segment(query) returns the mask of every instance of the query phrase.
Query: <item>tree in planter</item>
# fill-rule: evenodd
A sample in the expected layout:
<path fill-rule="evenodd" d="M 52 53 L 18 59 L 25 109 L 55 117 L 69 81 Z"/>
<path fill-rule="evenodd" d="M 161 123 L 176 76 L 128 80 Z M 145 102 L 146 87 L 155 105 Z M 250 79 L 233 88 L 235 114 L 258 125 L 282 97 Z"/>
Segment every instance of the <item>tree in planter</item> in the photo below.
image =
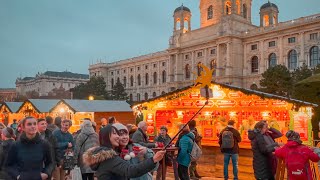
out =
<path fill-rule="evenodd" d="M 262 74 L 262 78 L 260 81 L 261 88 L 259 90 L 264 92 L 278 95 L 283 96 L 288 96 L 290 95 L 293 81 L 290 73 L 286 66 L 282 65 L 277 65 L 275 66 L 270 68 Z"/>
<path fill-rule="evenodd" d="M 128 100 L 129 98 L 126 92 L 125 93 L 125 89 L 123 85 L 123 84 L 118 81 L 117 81 L 115 85 L 113 87 L 109 95 L 110 96 L 109 99 L 116 100 Z"/>

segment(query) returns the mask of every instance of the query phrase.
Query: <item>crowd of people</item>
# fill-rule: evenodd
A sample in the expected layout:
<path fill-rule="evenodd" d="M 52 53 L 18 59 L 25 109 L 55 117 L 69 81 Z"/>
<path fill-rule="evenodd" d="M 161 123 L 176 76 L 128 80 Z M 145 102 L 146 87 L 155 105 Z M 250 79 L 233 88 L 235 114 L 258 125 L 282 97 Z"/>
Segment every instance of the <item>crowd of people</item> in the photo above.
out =
<path fill-rule="evenodd" d="M 72 125 L 72 121 L 58 117 L 54 119 L 49 116 L 44 119 L 37 119 L 33 117 L 26 117 L 18 122 L 15 120 L 8 128 L 0 122 L 0 132 L 1 136 L 0 147 L 0 179 L 11 180 L 15 179 L 26 180 L 66 180 L 74 167 L 79 167 L 82 180 L 93 180 L 96 176 L 98 180 L 118 179 L 143 180 L 152 180 L 156 171 L 156 180 L 160 180 L 167 170 L 168 166 L 173 166 L 177 171 L 176 177 L 182 180 L 202 179 L 197 170 L 197 161 L 190 156 L 196 143 L 201 148 L 201 136 L 196 127 L 196 121 L 192 120 L 187 124 L 180 124 L 181 132 L 173 145 L 166 126 L 161 126 L 158 134 L 151 143 L 147 134 L 147 123 L 143 120 L 136 125 L 130 124 L 125 125 L 118 122 L 115 117 L 101 118 L 101 125 L 98 130 L 95 122 L 87 118 L 83 119 L 80 129 L 72 135 L 69 130 Z M 320 160 L 319 156 L 310 148 L 302 144 L 299 134 L 293 131 L 288 131 L 285 135 L 289 141 L 285 144 L 276 142 L 284 134 L 273 128 L 269 128 L 267 121 L 260 121 L 255 125 L 253 130 L 248 130 L 248 136 L 251 141 L 253 156 L 254 177 L 259 180 L 274 180 L 277 167 L 277 158 L 285 159 L 289 179 L 311 179 L 311 172 L 309 164 L 309 160 L 316 162 Z M 225 179 L 229 179 L 228 166 L 231 158 L 233 166 L 233 179 L 238 179 L 239 144 L 241 140 L 240 134 L 234 127 L 236 121 L 230 120 L 226 128 L 219 133 L 219 144 L 224 157 L 224 169 L 223 174 Z M 179 147 L 175 164 L 174 157 L 170 154 L 165 152 L 162 148 L 167 145 Z M 154 152 L 153 148 L 159 149 Z"/>

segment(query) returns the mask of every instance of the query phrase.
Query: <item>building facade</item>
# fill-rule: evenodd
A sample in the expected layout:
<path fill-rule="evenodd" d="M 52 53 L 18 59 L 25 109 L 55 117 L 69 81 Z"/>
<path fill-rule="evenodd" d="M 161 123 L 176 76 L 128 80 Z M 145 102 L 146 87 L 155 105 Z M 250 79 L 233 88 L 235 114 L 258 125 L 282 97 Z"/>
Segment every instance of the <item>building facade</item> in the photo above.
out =
<path fill-rule="evenodd" d="M 9 102 L 13 101 L 17 98 L 16 89 L 14 88 L 0 88 L 0 102 Z"/>
<path fill-rule="evenodd" d="M 109 63 L 98 63 L 89 66 L 90 76 L 103 76 L 107 84 L 107 90 L 111 90 L 114 84 L 119 81 L 124 85 L 131 100 L 136 101 L 144 100 L 190 85 L 196 77 L 202 70 L 199 64 L 204 64 L 208 67 L 214 68 L 213 80 L 245 88 L 258 88 L 261 75 L 268 68 L 280 64 L 287 66 L 291 71 L 304 64 L 314 67 L 320 63 L 320 14 L 303 17 L 284 22 L 278 22 L 279 8 L 274 4 L 269 2 L 260 7 L 260 26 L 253 25 L 251 21 L 251 8 L 252 0 L 200 0 L 200 29 L 191 30 L 191 12 L 189 8 L 182 6 L 175 9 L 173 16 L 173 33 L 169 40 L 169 48 L 163 51 Z"/>
<path fill-rule="evenodd" d="M 25 96 L 32 92 L 36 92 L 40 97 L 43 96 L 49 96 L 49 94 L 55 90 L 62 90 L 67 91 L 82 83 L 86 83 L 89 79 L 89 75 L 84 74 L 80 74 L 64 71 L 66 72 L 60 72 L 48 71 L 44 73 L 38 73 L 35 77 L 31 77 L 17 78 L 16 83 L 16 89 L 17 95 L 21 96 Z"/>

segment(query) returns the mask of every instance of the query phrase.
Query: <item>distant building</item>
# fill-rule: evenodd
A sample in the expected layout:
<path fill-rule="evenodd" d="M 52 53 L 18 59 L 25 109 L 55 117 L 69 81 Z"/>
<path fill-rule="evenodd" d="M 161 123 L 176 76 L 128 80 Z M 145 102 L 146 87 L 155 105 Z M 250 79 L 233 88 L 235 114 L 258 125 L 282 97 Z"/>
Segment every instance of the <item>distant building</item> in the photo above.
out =
<path fill-rule="evenodd" d="M 0 102 L 10 102 L 15 100 L 17 96 L 16 89 L 14 88 L 0 88 Z"/>
<path fill-rule="evenodd" d="M 131 100 L 136 101 L 145 100 L 192 84 L 197 74 L 200 75 L 203 69 L 198 65 L 203 64 L 210 68 L 215 69 L 213 76 L 215 81 L 241 87 L 254 89 L 258 87 L 261 74 L 269 68 L 279 64 L 285 65 L 291 71 L 305 64 L 310 67 L 314 67 L 320 64 L 320 13 L 284 22 L 278 22 L 279 8 L 274 4 L 269 2 L 260 7 L 260 26 L 253 25 L 251 21 L 251 10 L 252 0 L 200 0 L 200 29 L 191 30 L 191 10 L 184 6 L 178 7 L 173 13 L 173 31 L 169 41 L 169 47 L 163 51 L 109 63 L 98 63 L 89 66 L 90 76 L 103 76 L 107 84 L 107 90 L 111 90 L 118 80 L 122 83 Z"/>
<path fill-rule="evenodd" d="M 80 74 L 64 71 L 66 72 L 60 72 L 48 71 L 44 73 L 38 73 L 35 77 L 31 77 L 17 78 L 16 83 L 16 91 L 18 96 L 31 96 L 27 98 L 45 97 L 50 96 L 54 96 L 55 92 L 68 91 L 78 85 L 82 83 L 86 83 L 89 79 L 89 75 L 84 74 Z"/>

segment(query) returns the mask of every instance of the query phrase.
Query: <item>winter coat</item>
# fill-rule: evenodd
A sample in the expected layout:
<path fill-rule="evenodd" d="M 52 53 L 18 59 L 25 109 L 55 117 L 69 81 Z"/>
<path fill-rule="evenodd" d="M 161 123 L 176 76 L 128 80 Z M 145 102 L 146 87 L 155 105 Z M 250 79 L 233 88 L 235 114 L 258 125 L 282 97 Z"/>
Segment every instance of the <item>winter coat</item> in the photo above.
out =
<path fill-rule="evenodd" d="M 155 143 L 150 143 L 148 140 L 148 138 L 146 134 L 139 128 L 138 129 L 135 133 L 134 133 L 132 137 L 132 141 L 135 143 L 137 143 L 145 147 L 150 148 L 155 148 Z"/>
<path fill-rule="evenodd" d="M 96 171 L 96 175 L 99 180 L 126 180 L 129 178 L 133 178 L 142 176 L 156 167 L 156 163 L 154 163 L 153 158 L 146 159 L 142 162 L 138 164 L 133 164 L 123 159 L 112 149 L 105 147 L 94 147 L 89 149 L 85 152 L 83 156 L 84 162 L 86 162 L 92 169 Z"/>
<path fill-rule="evenodd" d="M 297 151 L 305 155 L 306 159 L 308 159 L 314 162 L 318 162 L 320 160 L 319 156 L 306 146 L 294 141 L 288 141 L 283 147 L 276 150 L 275 152 L 275 156 L 278 156 L 276 157 L 281 158 L 286 160 L 288 152 L 292 151 Z M 307 180 L 312 180 L 312 175 L 310 165 L 308 161 L 307 162 L 307 172 L 310 172 L 303 178 Z M 291 174 L 288 174 L 288 178 L 291 180 L 295 180 L 294 179 Z"/>
<path fill-rule="evenodd" d="M 60 130 L 60 129 L 53 131 L 53 136 L 56 138 L 59 150 L 59 157 L 63 158 L 62 157 L 64 156 L 65 152 L 66 151 L 68 147 L 68 143 L 71 142 L 72 144 L 72 146 L 73 150 L 75 145 L 74 142 L 72 135 L 69 132 L 65 133 Z"/>
<path fill-rule="evenodd" d="M 227 130 L 232 132 L 233 133 L 234 143 L 234 147 L 232 148 L 221 148 L 221 150 L 222 153 L 235 154 L 239 154 L 239 147 L 238 143 L 241 142 L 241 137 L 239 131 L 238 131 L 232 127 L 228 126 L 224 129 L 223 129 L 219 135 L 219 142 L 220 148 L 222 144 L 222 135 L 224 131 L 228 131 Z"/>
<path fill-rule="evenodd" d="M 171 138 L 167 133 L 165 137 L 164 137 L 160 135 L 156 137 L 155 137 L 154 141 L 156 142 L 160 142 L 164 144 L 165 145 L 169 144 L 170 140 L 171 142 Z"/>
<path fill-rule="evenodd" d="M 59 164 L 60 162 L 62 157 L 58 156 L 60 155 L 60 150 L 57 143 L 57 140 L 54 135 L 53 137 L 52 131 L 51 131 L 48 129 L 46 129 L 45 134 L 45 141 L 46 139 L 49 143 L 51 147 L 52 156 L 54 161 L 55 165 L 61 165 Z"/>
<path fill-rule="evenodd" d="M 51 132 L 55 132 L 53 131 L 60 129 L 54 124 L 48 124 L 47 129 L 51 131 Z"/>
<path fill-rule="evenodd" d="M 24 132 L 20 137 L 20 139 L 16 143 L 12 145 L 11 149 L 9 152 L 7 162 L 6 164 L 9 175 L 16 179 L 16 177 L 20 175 L 20 180 L 41 180 L 41 173 L 46 173 L 49 177 L 54 168 L 54 164 L 51 155 L 51 149 L 49 143 L 45 140 L 41 140 L 39 133 L 31 140 L 27 138 Z"/>
<path fill-rule="evenodd" d="M 10 179 L 10 178 L 7 172 L 6 162 L 8 155 L 9 152 L 11 148 L 14 143 L 14 141 L 13 139 L 10 139 L 3 141 L 0 148 L 0 179 Z"/>
<path fill-rule="evenodd" d="M 261 132 L 255 129 L 256 130 L 249 130 L 248 133 L 248 137 L 251 141 L 252 150 L 253 152 L 253 166 L 255 178 L 257 179 L 261 178 L 262 179 L 272 179 L 274 178 L 272 170 L 272 165 L 270 159 L 273 156 L 272 153 L 275 149 L 275 148 L 278 144 L 277 143 L 273 143 L 269 145 L 267 145 L 266 140 L 265 142 L 264 136 Z"/>
<path fill-rule="evenodd" d="M 96 134 L 94 130 L 91 126 L 91 128 L 84 127 L 86 128 L 81 129 L 81 131 L 77 138 L 75 142 L 75 158 L 79 167 L 80 167 L 82 174 L 87 173 L 94 173 L 91 168 L 83 163 L 82 156 L 86 150 L 87 151 L 90 148 L 94 147 L 99 146 L 99 138 L 97 132 Z"/>
<path fill-rule="evenodd" d="M 192 150 L 194 142 L 194 138 L 195 138 L 194 134 L 191 132 L 189 132 L 189 133 L 182 136 L 179 142 L 179 150 L 177 160 L 178 164 L 182 165 L 186 167 L 190 167 L 189 166 L 191 162 L 191 159 L 190 154 Z"/>

